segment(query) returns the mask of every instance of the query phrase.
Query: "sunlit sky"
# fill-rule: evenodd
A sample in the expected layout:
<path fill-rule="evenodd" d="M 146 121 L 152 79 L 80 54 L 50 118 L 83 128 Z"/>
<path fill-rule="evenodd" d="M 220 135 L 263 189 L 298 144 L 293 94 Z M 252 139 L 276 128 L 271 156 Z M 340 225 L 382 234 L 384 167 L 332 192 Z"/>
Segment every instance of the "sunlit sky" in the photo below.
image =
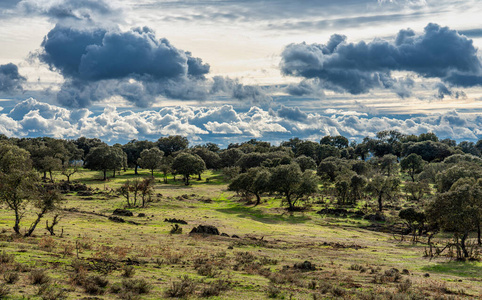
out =
<path fill-rule="evenodd" d="M 476 140 L 482 138 L 482 9 L 480 1 L 355 0 L 327 1 L 304 0 L 296 1 L 186 1 L 2 0 L 0 6 L 0 133 L 18 137 L 51 136 L 61 138 L 98 137 L 110 143 L 147 139 L 155 140 L 161 136 L 176 134 L 187 136 L 193 144 L 215 142 L 225 145 L 254 138 L 278 143 L 294 136 L 317 141 L 323 136 L 341 134 L 356 140 L 385 129 L 396 129 L 406 133 L 434 132 L 442 137 L 460 140 Z"/>

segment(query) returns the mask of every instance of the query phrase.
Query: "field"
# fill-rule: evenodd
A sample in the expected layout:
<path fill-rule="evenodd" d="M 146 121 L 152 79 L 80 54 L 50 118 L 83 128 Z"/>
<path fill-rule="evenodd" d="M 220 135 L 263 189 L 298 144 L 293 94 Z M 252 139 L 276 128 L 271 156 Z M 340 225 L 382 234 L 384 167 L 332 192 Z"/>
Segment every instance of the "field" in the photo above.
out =
<path fill-rule="evenodd" d="M 99 172 L 83 171 L 74 175 L 74 180 L 84 183 L 92 189 L 92 194 L 73 192 L 65 194 L 61 221 L 55 228 L 56 236 L 51 236 L 44 228 L 45 220 L 40 223 L 33 237 L 27 238 L 13 236 L 14 214 L 3 207 L 0 214 L 0 299 L 4 293 L 6 299 L 152 299 L 210 297 L 214 299 L 329 299 L 338 297 L 348 299 L 474 299 L 482 297 L 482 264 L 478 262 L 454 262 L 445 257 L 424 258 L 425 244 L 411 244 L 410 238 L 374 230 L 373 222 L 352 216 L 318 215 L 317 211 L 330 206 L 327 199 L 313 199 L 305 211 L 289 213 L 281 207 L 281 199 L 265 196 L 261 205 L 254 206 L 227 190 L 227 184 L 218 172 L 205 172 L 201 181 L 193 180 L 189 187 L 169 177 L 169 184 L 162 183 L 161 174 L 157 175 L 152 201 L 144 208 L 138 207 L 129 209 L 135 216 L 120 216 L 125 222 L 116 222 L 108 218 L 116 208 L 125 208 L 126 201 L 114 191 L 127 180 L 135 178 L 132 170 L 103 182 Z M 201 225 L 213 225 L 224 235 L 189 234 L 192 228 Z M 164 219 L 184 220 L 188 224 L 177 224 L 183 230 L 173 230 L 175 224 Z M 24 231 L 35 215 L 27 214 L 22 222 Z M 149 177 L 148 172 L 142 171 L 140 177 Z"/>

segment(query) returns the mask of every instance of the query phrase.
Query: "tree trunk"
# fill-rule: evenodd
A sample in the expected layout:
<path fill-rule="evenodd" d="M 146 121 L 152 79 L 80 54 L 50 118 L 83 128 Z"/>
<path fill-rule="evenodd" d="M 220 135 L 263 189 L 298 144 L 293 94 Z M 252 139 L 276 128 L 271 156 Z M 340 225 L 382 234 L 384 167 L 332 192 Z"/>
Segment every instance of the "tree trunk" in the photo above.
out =
<path fill-rule="evenodd" d="M 186 186 L 189 185 L 189 175 L 185 175 L 184 180 L 185 178 L 185 184 Z"/>
<path fill-rule="evenodd" d="M 198 176 L 198 180 L 201 181 L 202 180 L 201 177 L 201 173 L 199 173 Z"/>
<path fill-rule="evenodd" d="M 66 175 L 67 179 L 67 182 L 70 182 L 70 176 L 72 175 Z"/>
<path fill-rule="evenodd" d="M 289 194 L 286 195 L 286 199 L 287 201 L 289 206 L 289 210 L 292 211 L 294 210 L 294 206 L 291 200 L 291 195 Z"/>
<path fill-rule="evenodd" d="M 15 224 L 13 228 L 15 233 L 18 234 L 20 234 L 20 224 L 19 226 L 21 218 L 21 217 L 19 213 L 18 209 L 15 209 Z"/>
<path fill-rule="evenodd" d="M 383 207 L 382 204 L 382 194 L 380 193 L 378 197 L 378 200 L 379 212 L 382 212 Z"/>
<path fill-rule="evenodd" d="M 135 169 L 135 175 L 138 175 L 138 166 L 136 163 L 135 167 L 134 171 Z"/>
<path fill-rule="evenodd" d="M 43 178 L 45 181 L 47 177 L 47 171 L 42 172 L 44 173 Z"/>
<path fill-rule="evenodd" d="M 31 225 L 29 229 L 25 234 L 24 236 L 26 237 L 30 237 L 34 231 L 36 227 L 42 218 L 46 211 L 44 210 L 41 211 L 41 212 L 37 214 L 37 218 Z"/>
<path fill-rule="evenodd" d="M 52 182 L 53 182 L 52 171 L 53 170 L 49 170 L 49 175 Z"/>
<path fill-rule="evenodd" d="M 153 170 L 152 168 L 151 173 L 152 178 L 154 178 L 153 172 L 154 174 L 154 168 Z"/>
<path fill-rule="evenodd" d="M 114 167 L 113 172 L 113 178 L 117 177 L 116 176 L 116 170 Z"/>
<path fill-rule="evenodd" d="M 103 172 L 103 180 L 105 181 L 107 179 L 107 175 L 106 174 L 107 170 L 104 169 Z"/>
<path fill-rule="evenodd" d="M 260 195 L 257 193 L 255 193 L 256 199 L 257 199 L 255 205 L 256 206 L 260 204 L 261 200 Z"/>
<path fill-rule="evenodd" d="M 482 222 L 478 221 L 477 231 L 478 243 L 479 246 L 482 245 L 481 232 L 481 223 Z"/>
<path fill-rule="evenodd" d="M 468 252 L 466 248 L 466 244 L 465 243 L 468 236 L 468 234 L 464 234 L 461 239 L 460 241 L 460 245 L 463 252 L 464 258 L 468 258 L 469 256 Z"/>

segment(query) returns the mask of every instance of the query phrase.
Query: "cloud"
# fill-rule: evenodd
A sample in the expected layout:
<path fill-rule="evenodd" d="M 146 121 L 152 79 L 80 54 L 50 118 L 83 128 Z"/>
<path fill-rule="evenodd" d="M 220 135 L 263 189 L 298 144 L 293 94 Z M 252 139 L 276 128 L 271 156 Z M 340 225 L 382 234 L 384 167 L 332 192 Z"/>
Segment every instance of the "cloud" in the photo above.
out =
<path fill-rule="evenodd" d="M 476 140 L 482 138 L 482 117 L 476 114 L 466 114 L 455 111 L 439 114 L 400 118 L 383 116 L 372 117 L 368 115 L 350 111 L 330 109 L 324 112 L 306 113 L 297 108 L 282 106 L 275 112 L 254 106 L 245 112 L 239 111 L 229 105 L 214 107 L 201 107 L 185 106 L 165 107 L 159 110 L 131 111 L 120 111 L 113 106 L 106 106 L 102 112 L 95 114 L 87 109 L 71 110 L 40 102 L 34 99 L 28 99 L 19 103 L 9 112 L 0 114 L 0 132 L 9 136 L 50 136 L 60 138 L 76 138 L 82 136 L 99 138 L 111 144 L 118 142 L 125 143 L 133 139 L 141 139 L 157 140 L 160 136 L 173 135 L 182 135 L 197 143 L 210 141 L 226 146 L 230 143 L 241 142 L 254 138 L 258 138 L 275 143 L 295 137 L 317 141 L 325 135 L 343 135 L 351 139 L 361 140 L 366 136 L 374 136 L 377 131 L 392 129 L 408 134 L 417 134 L 434 131 L 440 138 L 448 138 L 460 140 Z"/>
<path fill-rule="evenodd" d="M 17 92 L 21 92 L 23 89 L 22 85 L 26 82 L 26 78 L 20 75 L 18 71 L 18 67 L 15 64 L 9 63 L 10 64 L 0 65 L 0 92 L 2 93 L 11 94 Z"/>
<path fill-rule="evenodd" d="M 298 107 L 292 108 L 283 106 L 277 111 L 277 115 L 282 118 L 285 118 L 291 120 L 298 121 L 302 121 L 307 119 L 307 114 L 303 113 Z"/>
<path fill-rule="evenodd" d="M 431 23 L 426 26 L 423 34 L 418 35 L 410 29 L 400 31 L 394 42 L 381 39 L 376 39 L 370 42 L 348 43 L 345 36 L 333 35 L 326 45 L 318 44 L 290 44 L 283 49 L 280 67 L 283 75 L 300 77 L 304 79 L 318 79 L 322 87 L 339 92 L 347 92 L 351 94 L 362 94 L 376 88 L 393 90 L 402 97 L 406 97 L 413 81 L 407 78 L 400 80 L 392 76 L 392 72 L 397 71 L 410 72 L 425 78 L 437 78 L 452 85 L 466 87 L 482 85 L 482 64 L 477 55 L 477 50 L 470 39 L 454 30 Z"/>
<path fill-rule="evenodd" d="M 141 107 L 147 107 L 156 101 L 156 97 L 160 96 L 179 99 L 204 99 L 207 94 L 207 89 L 204 76 L 209 72 L 210 67 L 199 58 L 193 57 L 191 53 L 176 48 L 167 39 L 157 39 L 154 32 L 146 27 L 133 29 L 129 31 L 110 30 L 98 27 L 82 29 L 60 25 L 56 25 L 47 35 L 42 43 L 42 50 L 37 56 L 52 69 L 63 75 L 66 80 L 57 96 L 58 102 L 64 106 L 78 108 L 90 106 L 92 101 L 99 101 L 117 95 L 122 97 L 134 105 Z"/>
<path fill-rule="evenodd" d="M 17 1 L 17 9 L 22 13 L 26 15 L 41 15 L 46 16 L 54 22 L 63 22 L 63 23 L 83 21 L 87 23 L 106 23 L 110 19 L 120 21 L 123 19 L 123 10 L 119 7 L 114 7 L 112 4 L 102 0 L 81 0 L 83 1 L 73 0 L 24 0 L 20 1 Z"/>

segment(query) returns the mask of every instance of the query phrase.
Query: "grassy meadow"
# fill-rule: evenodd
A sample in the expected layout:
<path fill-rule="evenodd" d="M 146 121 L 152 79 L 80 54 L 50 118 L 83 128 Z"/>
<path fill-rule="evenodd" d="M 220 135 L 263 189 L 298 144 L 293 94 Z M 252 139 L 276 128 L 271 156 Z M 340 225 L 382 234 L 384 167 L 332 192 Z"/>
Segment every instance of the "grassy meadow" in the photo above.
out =
<path fill-rule="evenodd" d="M 281 207 L 281 199 L 266 195 L 260 205 L 254 206 L 227 189 L 227 184 L 219 172 L 205 172 L 200 181 L 193 179 L 190 186 L 172 178 L 165 185 L 161 174 L 156 174 L 152 200 L 145 208 L 137 207 L 129 209 L 135 215 L 131 217 L 121 217 L 127 222 L 119 223 L 108 219 L 116 208 L 125 208 L 126 200 L 115 192 L 126 180 L 132 180 L 136 177 L 131 169 L 103 182 L 101 173 L 83 170 L 71 178 L 92 188 L 92 196 L 74 192 L 65 194 L 60 223 L 55 228 L 56 235 L 52 236 L 45 229 L 45 219 L 51 222 L 52 216 L 47 216 L 39 225 L 32 238 L 13 236 L 14 214 L 3 206 L 0 213 L 0 298 L 11 299 L 166 299 L 170 298 L 257 299 L 477 299 L 482 297 L 482 264 L 478 262 L 457 262 L 445 257 L 424 258 L 425 243 L 410 243 L 410 238 L 374 230 L 370 221 L 350 216 L 318 215 L 317 211 L 330 206 L 329 197 L 311 200 L 305 211 L 289 212 Z M 227 235 L 188 235 L 192 228 L 199 225 L 211 225 Z M 183 232 L 170 233 L 175 223 L 165 222 L 165 218 L 183 220 L 188 224 L 177 224 Z M 34 214 L 26 214 L 22 223 L 22 230 L 26 230 L 34 218 Z M 149 171 L 141 170 L 138 177 L 145 178 L 150 176 Z M 55 174 L 56 181 L 65 179 L 59 174 Z M 370 208 L 374 203 L 359 206 Z M 386 215 L 397 215 L 387 210 Z"/>

